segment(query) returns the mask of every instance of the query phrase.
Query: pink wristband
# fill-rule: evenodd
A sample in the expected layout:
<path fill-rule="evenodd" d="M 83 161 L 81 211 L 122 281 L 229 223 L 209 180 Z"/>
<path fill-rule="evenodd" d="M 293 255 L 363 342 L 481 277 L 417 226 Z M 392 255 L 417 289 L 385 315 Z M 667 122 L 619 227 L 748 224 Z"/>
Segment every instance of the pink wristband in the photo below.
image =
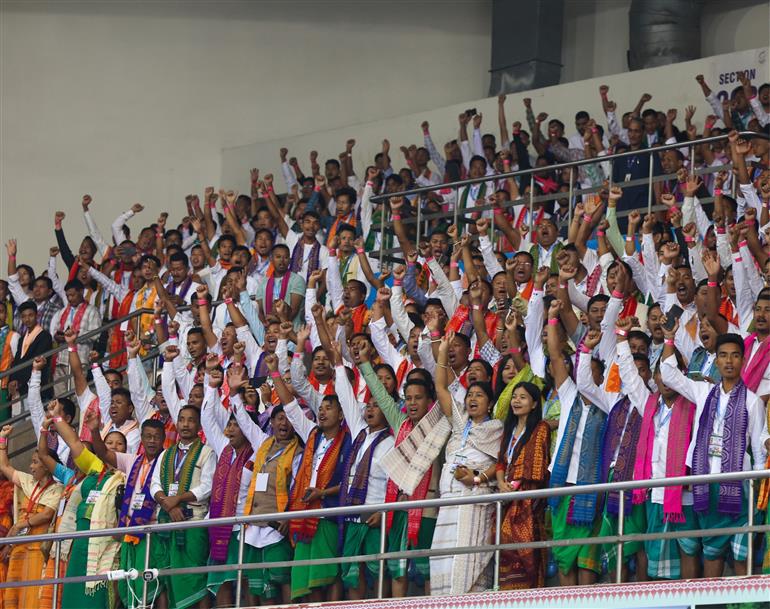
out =
<path fill-rule="evenodd" d="M 321 186 L 315 186 L 314 189 L 315 192 L 320 192 L 321 190 Z"/>
<path fill-rule="evenodd" d="M 472 306 L 472 310 L 477 311 L 481 311 L 481 306 L 477 304 L 473 304 Z"/>
<path fill-rule="evenodd" d="M 591 353 L 591 351 L 586 345 L 581 343 L 579 346 L 579 351 L 583 353 L 587 354 Z"/>
<path fill-rule="evenodd" d="M 756 221 L 755 219 L 744 220 L 744 226 L 749 227 L 755 226 L 754 225 Z"/>
<path fill-rule="evenodd" d="M 623 337 L 627 336 L 628 332 L 621 329 L 616 328 L 615 330 L 615 334 L 618 336 L 622 336 Z"/>
<path fill-rule="evenodd" d="M 604 237 L 605 235 L 605 231 L 601 230 L 598 230 L 596 234 L 597 234 L 598 237 Z"/>
<path fill-rule="evenodd" d="M 208 301 L 205 299 L 199 299 L 196 301 L 199 306 L 206 306 L 208 305 Z"/>
<path fill-rule="evenodd" d="M 365 186 L 374 187 L 374 183 L 371 181 L 367 181 Z"/>
<path fill-rule="evenodd" d="M 634 237 L 632 236 L 626 236 L 625 239 L 626 242 L 632 242 L 634 241 Z"/>
<path fill-rule="evenodd" d="M 616 290 L 613 290 L 611 294 L 612 297 L 615 298 L 619 299 L 623 299 L 624 297 L 623 293 Z"/>
<path fill-rule="evenodd" d="M 513 347 L 508 351 L 512 354 L 516 355 L 521 353 L 521 349 L 517 347 Z"/>
<path fill-rule="evenodd" d="M 433 338 L 439 337 L 441 336 L 441 332 L 439 331 L 431 331 L 430 333 L 430 337 Z"/>
<path fill-rule="evenodd" d="M 708 281 L 707 284 L 708 287 L 718 287 L 718 283 L 714 281 Z"/>
<path fill-rule="evenodd" d="M 450 264 L 450 268 L 459 268 L 459 263 L 456 261 L 451 261 Z"/>
<path fill-rule="evenodd" d="M 672 214 L 675 213 L 679 212 L 679 208 L 675 205 L 671 206 L 670 210 Z"/>
<path fill-rule="evenodd" d="M 669 346 L 673 346 L 675 345 L 675 341 L 672 339 L 664 339 L 664 344 Z"/>
<path fill-rule="evenodd" d="M 559 319 L 557 318 L 550 318 L 552 319 L 548 319 L 548 325 L 555 326 L 559 324 Z"/>
<path fill-rule="evenodd" d="M 364 248 L 357 248 L 356 250 L 357 254 L 364 254 L 365 252 Z"/>
<path fill-rule="evenodd" d="M 268 374 L 272 378 L 277 378 L 281 377 L 281 375 L 279 371 L 272 371 Z"/>
<path fill-rule="evenodd" d="M 741 256 L 738 256 L 735 258 L 735 262 L 742 262 L 743 260 Z"/>
<path fill-rule="evenodd" d="M 91 364 L 92 371 L 93 370 L 97 369 L 101 366 L 97 363 L 95 362 Z"/>
<path fill-rule="evenodd" d="M 694 243 L 695 241 L 695 239 L 693 237 L 685 236 L 685 242 L 688 243 Z"/>
<path fill-rule="evenodd" d="M 303 354 L 299 351 L 298 351 L 293 354 L 293 358 L 298 359 L 303 357 Z"/>
<path fill-rule="evenodd" d="M 746 240 L 742 240 L 744 241 L 739 242 L 738 246 L 740 247 L 744 247 L 748 246 L 748 242 Z"/>
<path fill-rule="evenodd" d="M 76 347 L 72 346 L 68 346 L 67 349 L 67 351 L 72 353 L 75 352 L 76 352 Z"/>
<path fill-rule="evenodd" d="M 598 128 L 594 127 L 592 127 L 591 130 L 592 133 L 598 133 Z"/>
<path fill-rule="evenodd" d="M 592 218 L 592 217 L 590 214 L 586 213 L 584 213 L 582 217 L 583 221 L 586 222 L 590 222 Z"/>
<path fill-rule="evenodd" d="M 434 261 L 434 257 L 432 256 L 430 256 L 425 259 L 427 264 Z"/>
<path fill-rule="evenodd" d="M 233 299 L 229 297 L 227 298 L 225 298 L 224 301 L 225 304 L 228 305 L 233 303 Z"/>
<path fill-rule="evenodd" d="M 330 257 L 336 257 L 336 253 L 337 253 L 336 249 L 329 249 L 328 252 Z"/>
<path fill-rule="evenodd" d="M 714 196 L 721 196 L 723 193 L 722 189 L 720 188 L 715 188 L 713 192 Z"/>
<path fill-rule="evenodd" d="M 722 226 L 718 226 L 716 230 L 717 234 L 726 234 L 726 229 Z"/>
<path fill-rule="evenodd" d="M 401 220 L 401 216 L 398 214 L 394 214 L 391 219 L 393 220 L 391 221 L 399 221 Z"/>
<path fill-rule="evenodd" d="M 565 283 L 560 283 L 559 286 L 560 289 L 564 289 L 564 290 L 568 289 L 568 285 Z"/>
<path fill-rule="evenodd" d="M 402 280 L 400 279 L 394 279 L 393 285 L 396 286 L 401 286 L 402 284 Z"/>
<path fill-rule="evenodd" d="M 6 445 L 8 441 L 7 437 L 0 437 L 0 445 Z"/>

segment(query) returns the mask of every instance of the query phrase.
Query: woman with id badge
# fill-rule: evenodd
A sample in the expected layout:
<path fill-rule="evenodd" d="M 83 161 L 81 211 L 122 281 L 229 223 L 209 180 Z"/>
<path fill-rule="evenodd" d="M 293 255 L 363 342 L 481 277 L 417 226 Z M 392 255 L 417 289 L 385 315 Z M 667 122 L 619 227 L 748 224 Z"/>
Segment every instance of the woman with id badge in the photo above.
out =
<path fill-rule="evenodd" d="M 14 523 L 7 532 L 7 537 L 41 534 L 47 533 L 54 518 L 63 486 L 55 482 L 37 454 L 33 454 L 30 466 L 30 473 L 20 472 L 11 466 L 8 457 L 8 438 L 13 430 L 13 426 L 7 425 L 0 430 L 0 472 L 15 485 L 13 511 Z M 9 561 L 6 582 L 13 582 L 41 578 L 44 570 L 44 556 L 41 548 L 42 542 L 4 546 L 0 552 L 0 559 Z M 37 587 L 11 588 L 3 592 L 4 609 L 24 609 L 37 606 L 40 590 L 38 586 Z"/>
<path fill-rule="evenodd" d="M 489 415 L 494 404 L 491 386 L 487 383 L 471 383 L 468 388 L 463 407 L 455 401 L 448 388 L 450 382 L 448 360 L 449 346 L 456 336 L 451 331 L 441 339 L 436 372 L 436 390 L 438 401 L 444 415 L 450 421 L 451 433 L 446 448 L 446 461 L 441 472 L 440 485 L 440 497 L 457 497 L 492 493 L 495 480 L 495 472 L 503 431 L 503 423 Z M 485 545 L 492 542 L 492 503 L 460 506 L 440 507 L 432 544 L 432 549 Z M 490 563 L 492 552 L 430 558 L 431 595 L 463 594 L 470 591 L 488 589 L 491 580 Z"/>

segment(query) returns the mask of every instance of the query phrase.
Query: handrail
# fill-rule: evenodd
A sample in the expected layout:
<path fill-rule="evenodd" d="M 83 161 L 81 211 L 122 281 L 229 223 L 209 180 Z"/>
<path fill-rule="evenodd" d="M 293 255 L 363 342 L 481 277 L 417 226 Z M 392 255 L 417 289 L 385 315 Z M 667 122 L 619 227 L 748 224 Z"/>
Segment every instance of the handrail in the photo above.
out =
<path fill-rule="evenodd" d="M 505 502 L 529 499 L 544 499 L 569 495 L 627 491 L 642 488 L 657 488 L 682 485 L 709 484 L 770 478 L 770 469 L 683 476 L 640 481 L 635 480 L 584 485 L 578 485 L 502 493 L 403 501 L 387 503 L 321 508 L 257 515 L 240 516 L 106 529 L 94 531 L 75 531 L 64 534 L 51 533 L 2 538 L 2 544 L 42 542 L 132 534 L 143 534 L 219 526 L 250 525 L 260 523 L 308 518 L 348 516 L 386 511 L 435 508 L 464 505 L 488 504 L 497 501 Z"/>
<path fill-rule="evenodd" d="M 380 202 L 395 196 L 407 196 L 415 194 L 421 194 L 447 188 L 458 188 L 464 186 L 525 175 L 550 172 L 554 170 L 604 162 L 644 154 L 650 154 L 673 149 L 687 148 L 706 143 L 710 143 L 727 139 L 728 135 L 724 134 L 683 142 L 679 142 L 631 151 L 627 151 L 604 156 L 565 162 L 556 164 L 508 172 L 475 178 L 467 178 L 462 180 L 415 188 L 398 192 L 377 195 L 370 198 L 371 202 Z M 743 138 L 751 138 L 758 137 L 764 139 L 770 139 L 766 134 L 750 131 L 742 131 L 737 134 Z"/>

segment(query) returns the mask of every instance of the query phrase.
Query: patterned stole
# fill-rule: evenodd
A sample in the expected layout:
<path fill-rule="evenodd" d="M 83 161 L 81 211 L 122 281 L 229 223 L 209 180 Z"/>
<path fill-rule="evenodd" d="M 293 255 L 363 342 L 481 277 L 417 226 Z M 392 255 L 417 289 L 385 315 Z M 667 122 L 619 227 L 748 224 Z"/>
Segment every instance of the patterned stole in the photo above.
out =
<path fill-rule="evenodd" d="M 274 296 L 274 290 L 275 278 L 272 274 L 267 281 L 265 289 L 265 300 L 263 304 L 266 316 L 272 312 Z M 279 300 L 285 300 L 291 275 L 291 271 L 287 271 L 281 279 L 281 284 L 279 292 Z"/>
<path fill-rule="evenodd" d="M 743 462 L 746 449 L 746 432 L 748 425 L 748 412 L 746 407 L 747 387 L 743 382 L 738 382 L 731 390 L 725 412 L 722 439 L 721 472 L 743 472 Z M 720 399 L 721 385 L 715 385 L 710 392 L 700 417 L 694 450 L 693 450 L 691 471 L 693 475 L 703 475 L 711 473 L 710 468 L 709 444 Z M 720 514 L 737 515 L 741 513 L 743 498 L 743 486 L 741 481 L 729 481 L 720 483 L 718 505 L 717 509 Z M 693 485 L 694 511 L 703 512 L 709 510 L 709 484 Z"/>
<path fill-rule="evenodd" d="M 377 432 L 377 436 L 372 442 L 360 460 L 351 480 L 351 471 L 357 456 L 367 437 L 367 429 L 361 430 L 355 440 L 344 465 L 342 477 L 339 502 L 340 506 L 361 505 L 365 503 L 368 490 L 370 469 L 374 452 L 379 443 L 391 434 L 390 428 L 386 428 Z M 344 518 L 352 519 L 359 515 L 351 515 Z"/>
<path fill-rule="evenodd" d="M 600 467 L 601 451 L 594 439 L 599 438 L 606 420 L 606 415 L 594 405 L 591 405 L 587 417 L 579 459 L 577 485 L 598 484 L 601 480 Z M 582 402 L 579 393 L 570 409 L 565 431 L 555 457 L 549 485 L 552 488 L 565 486 L 582 411 Z M 571 511 L 568 517 L 568 523 L 578 525 L 587 525 L 594 522 L 598 500 L 597 494 L 575 494 Z M 553 510 L 557 510 L 562 497 L 549 498 L 549 504 Z"/>
<path fill-rule="evenodd" d="M 615 404 L 607 420 L 603 442 L 602 467 L 601 472 L 603 476 L 607 476 L 612 457 L 616 448 L 618 452 L 613 473 L 613 482 L 618 482 L 632 480 L 636 453 L 641 428 L 642 418 L 636 408 L 632 408 L 629 414 L 630 400 L 626 397 Z M 614 515 L 619 513 L 619 492 L 613 491 L 608 494 L 607 501 L 607 512 Z M 631 515 L 632 493 L 625 493 L 625 513 Z"/>
<path fill-rule="evenodd" d="M 13 354 L 11 348 L 11 340 L 12 334 L 10 325 L 5 325 L 0 330 L 0 372 L 8 370 L 10 368 L 13 361 Z M 7 388 L 10 378 L 8 376 L 0 380 L 0 389 L 4 389 Z"/>
<path fill-rule="evenodd" d="M 601 265 L 597 263 L 594 269 L 588 276 L 586 280 L 586 295 L 590 298 L 596 295 L 600 282 L 602 271 Z"/>
<path fill-rule="evenodd" d="M 246 503 L 244 507 L 244 516 L 252 513 L 253 504 L 256 485 L 256 474 L 261 472 L 269 457 L 278 459 L 276 471 L 276 505 L 277 511 L 283 512 L 288 505 L 294 459 L 300 443 L 296 435 L 278 453 L 278 457 L 270 453 L 276 444 L 276 438 L 272 436 L 262 443 L 255 456 L 253 474 L 247 494 Z"/>
<path fill-rule="evenodd" d="M 237 452 L 229 443 L 221 453 L 214 475 L 212 486 L 209 517 L 210 519 L 235 516 L 243 470 L 253 463 L 248 462 L 254 451 L 248 443 Z M 221 563 L 226 560 L 233 525 L 222 526 L 209 527 L 210 558 Z"/>
<path fill-rule="evenodd" d="M 296 273 L 301 274 L 304 261 L 304 249 L 305 245 L 301 236 L 292 252 L 291 261 L 289 270 Z M 315 239 L 309 256 L 307 272 L 305 279 L 307 280 L 312 272 L 319 269 L 320 253 L 321 244 Z"/>
<path fill-rule="evenodd" d="M 189 490 L 197 462 L 204 446 L 200 438 L 196 438 L 189 447 L 178 475 L 176 471 L 176 462 L 179 451 L 179 443 L 164 451 L 162 458 L 160 474 L 161 485 L 164 493 L 168 494 L 171 484 L 178 483 L 177 495 L 182 495 Z M 171 516 L 161 508 L 158 514 L 158 523 L 171 522 Z M 178 546 L 182 548 L 185 544 L 185 536 L 180 535 L 176 537 Z M 166 538 L 170 537 L 170 533 L 158 533 Z M 179 507 L 187 507 L 183 502 Z"/>
<path fill-rule="evenodd" d="M 143 482 L 141 489 L 136 488 L 140 482 L 139 477 L 143 466 L 146 460 L 145 456 L 140 456 L 135 459 L 127 479 L 118 521 L 118 527 L 125 527 L 140 526 L 150 523 L 155 509 L 156 503 L 150 491 L 153 473 L 158 461 L 157 457 L 153 460 Z M 134 508 L 129 516 L 129 511 L 137 490 L 141 491 L 144 496 L 141 508 Z M 140 533 L 133 533 L 124 537 L 124 542 L 136 545 L 145 535 Z"/>

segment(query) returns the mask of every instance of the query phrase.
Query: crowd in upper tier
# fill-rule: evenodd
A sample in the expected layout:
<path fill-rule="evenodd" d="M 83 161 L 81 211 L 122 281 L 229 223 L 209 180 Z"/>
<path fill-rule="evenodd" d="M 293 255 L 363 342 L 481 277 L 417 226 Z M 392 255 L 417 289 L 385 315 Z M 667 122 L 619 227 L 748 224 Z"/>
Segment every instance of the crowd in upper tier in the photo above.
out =
<path fill-rule="evenodd" d="M 522 122 L 507 123 L 504 95 L 498 99 L 500 136 L 484 132 L 482 115 L 460 114 L 458 138 L 437 149 L 425 122 L 422 146 L 404 146 L 400 170 L 387 142 L 359 177 L 353 165 L 354 140 L 321 168 L 313 151 L 308 174 L 281 148 L 282 181 L 252 169 L 250 195 L 211 188 L 187 197 L 179 224 L 136 203 L 115 219 L 106 238 L 91 216 L 92 197 L 81 199 L 88 235 L 72 250 L 73 226 L 55 212 L 55 245 L 45 272 L 20 262 L 35 244 L 7 242 L 8 278 L 0 286 L 0 372 L 28 364 L 0 380 L 0 421 L 27 410 L 39 443 L 28 466 L 18 469 L 8 459 L 17 441 L 9 424 L 0 431 L 0 533 L 11 537 L 52 531 L 56 533 L 445 497 L 460 497 L 598 483 L 766 469 L 770 442 L 770 214 L 769 143 L 770 85 L 755 87 L 741 74 L 741 84 L 722 102 L 697 78 L 715 113 L 697 120 L 694 107 L 655 111 L 646 93 L 632 111 L 621 115 L 606 86 L 599 88 L 600 113 L 577 112 L 573 129 L 524 103 Z M 69 540 L 58 554 L 40 542 L 0 546 L 1 581 L 104 574 L 112 570 L 226 565 L 233 568 L 159 578 L 148 585 L 148 601 L 162 609 L 231 606 L 235 599 L 240 539 L 244 540 L 243 563 L 278 563 L 243 571 L 243 603 L 361 599 L 376 593 L 380 562 L 368 560 L 329 564 L 319 560 L 379 553 L 381 513 L 296 519 L 175 531 L 151 537 L 137 535 Z M 626 580 L 689 578 L 746 572 L 749 543 L 770 570 L 767 540 L 744 533 L 668 539 L 604 546 L 583 540 L 618 532 L 619 494 L 575 494 L 504 504 L 500 543 L 576 540 L 550 549 L 503 549 L 498 581 L 503 589 L 594 583 L 620 565 Z M 385 590 L 389 596 L 457 594 L 491 588 L 493 580 L 494 503 L 389 511 L 385 525 L 387 551 L 444 550 L 446 555 L 385 561 Z M 738 527 L 767 517 L 770 483 L 739 481 L 638 490 L 624 494 L 624 533 L 652 533 Z M 136 608 L 144 590 L 139 580 L 68 583 L 58 588 L 36 585 L 2 590 L 0 608 Z M 647 214 L 648 184 L 625 184 L 653 171 L 653 203 L 662 210 Z M 467 177 L 483 181 L 453 190 L 440 184 Z M 499 175 L 537 166 L 533 180 Z M 596 159 L 570 171 L 554 168 L 559 162 Z M 90 332 L 139 310 L 147 310 L 98 333 Z M 398 194 L 416 186 L 437 187 L 418 196 Z M 706 145 L 689 143 L 713 134 L 726 137 Z M 626 150 L 635 153 L 611 163 L 603 157 Z M 56 345 L 67 345 L 55 357 L 40 357 Z M 476 554 L 450 552 L 468 546 L 484 547 Z M 666 142 L 682 146 L 656 152 Z"/>

